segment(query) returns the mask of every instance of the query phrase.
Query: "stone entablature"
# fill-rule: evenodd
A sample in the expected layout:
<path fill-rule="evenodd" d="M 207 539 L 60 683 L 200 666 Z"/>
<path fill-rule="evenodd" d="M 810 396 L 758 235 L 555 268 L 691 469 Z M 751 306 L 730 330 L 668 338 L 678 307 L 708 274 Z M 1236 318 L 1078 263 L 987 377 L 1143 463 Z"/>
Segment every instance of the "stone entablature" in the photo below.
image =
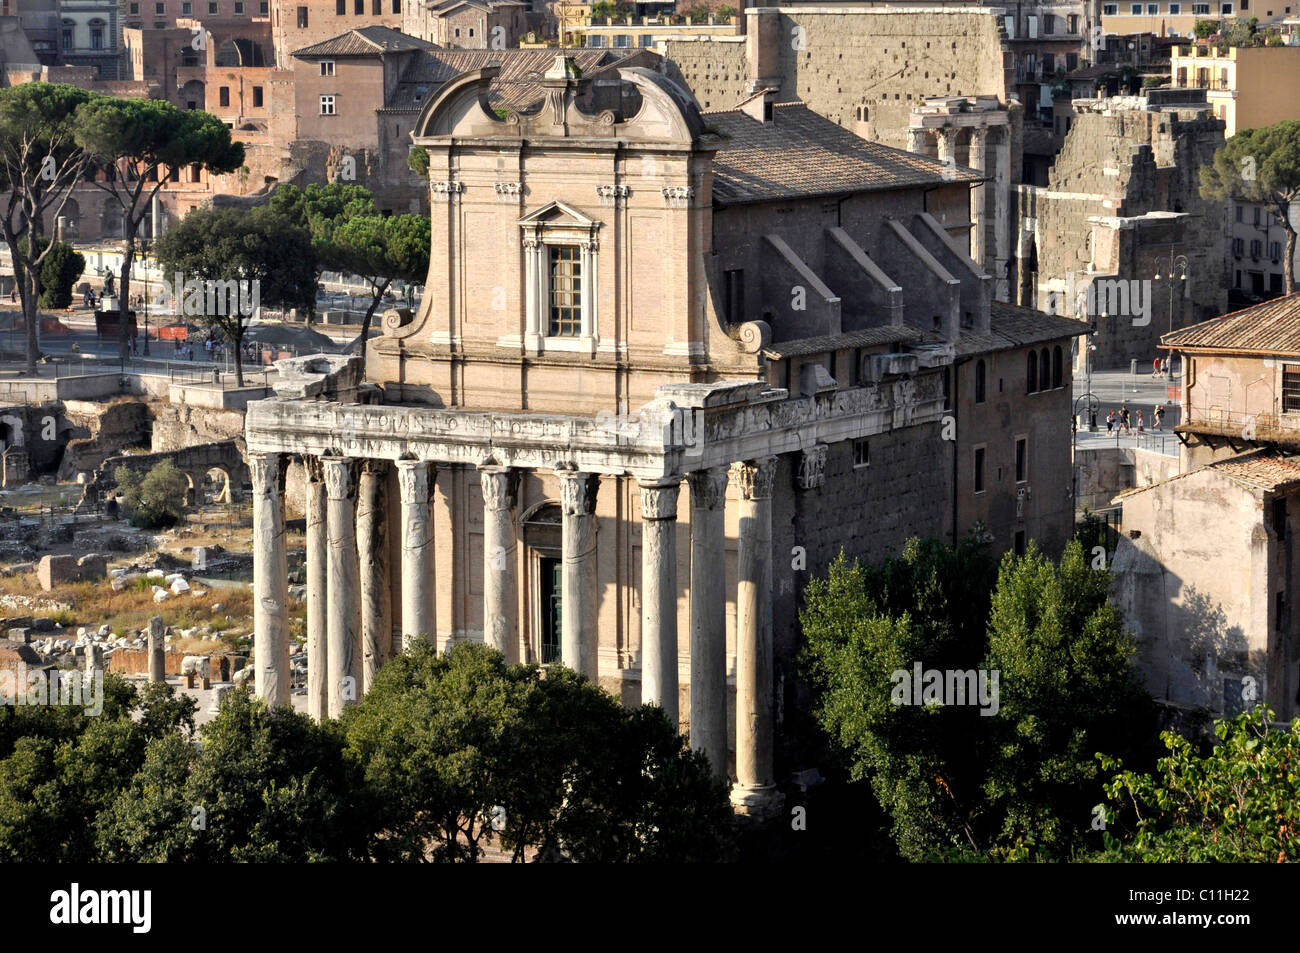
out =
<path fill-rule="evenodd" d="M 570 464 L 585 472 L 629 476 L 648 481 L 688 471 L 728 465 L 736 460 L 801 451 L 817 443 L 833 443 L 940 420 L 944 409 L 938 374 L 888 379 L 872 386 L 844 389 L 822 398 L 790 398 L 787 391 L 752 382 L 725 382 L 713 385 L 675 385 L 659 389 L 660 398 L 637 411 L 635 427 L 612 426 L 609 419 L 543 414 L 427 409 L 418 407 L 272 399 L 250 403 L 246 420 L 249 451 L 338 455 L 391 460 L 407 459 L 478 466 L 493 460 L 500 465 L 532 469 L 555 469 Z"/>

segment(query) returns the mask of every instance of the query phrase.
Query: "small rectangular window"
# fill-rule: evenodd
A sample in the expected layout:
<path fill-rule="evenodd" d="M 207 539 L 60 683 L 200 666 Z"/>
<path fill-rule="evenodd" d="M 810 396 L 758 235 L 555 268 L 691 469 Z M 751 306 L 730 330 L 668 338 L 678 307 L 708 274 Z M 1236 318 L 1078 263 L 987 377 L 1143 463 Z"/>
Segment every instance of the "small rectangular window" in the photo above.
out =
<path fill-rule="evenodd" d="M 221 86 L 218 91 L 219 95 L 219 106 L 224 107 L 228 107 L 230 104 L 230 91 L 228 86 Z"/>
<path fill-rule="evenodd" d="M 1272 508 L 1272 518 L 1273 528 L 1275 535 L 1278 540 L 1284 540 L 1286 536 L 1287 510 L 1285 499 L 1278 499 L 1273 501 Z"/>
<path fill-rule="evenodd" d="M 1181 15 L 1181 3 L 1169 3 L 1169 15 L 1174 16 Z"/>
<path fill-rule="evenodd" d="M 191 16 L 193 11 L 192 6 L 192 0 L 183 0 L 181 7 L 182 7 L 182 15 L 187 16 Z"/>
<path fill-rule="evenodd" d="M 1015 555 L 1022 556 L 1026 554 L 1026 535 L 1024 530 L 1017 530 L 1014 535 L 1014 541 L 1013 546 Z"/>
<path fill-rule="evenodd" d="M 364 4 L 365 0 L 354 0 L 354 14 L 359 16 L 364 15 L 365 9 Z"/>
<path fill-rule="evenodd" d="M 322 60 L 320 63 L 320 76 L 335 76 L 335 61 L 331 60 Z"/>
<path fill-rule="evenodd" d="M 216 16 L 218 13 L 218 3 L 211 0 L 208 4 L 208 14 L 211 16 Z"/>
<path fill-rule="evenodd" d="M 297 6 L 297 25 L 299 29 L 304 29 L 308 28 L 308 7 L 304 6 Z"/>
<path fill-rule="evenodd" d="M 269 16 L 269 0 L 259 0 L 259 16 Z"/>
<path fill-rule="evenodd" d="M 984 492 L 985 488 L 984 480 L 985 460 L 985 447 L 978 447 L 974 449 L 974 470 L 973 477 L 974 493 L 978 494 Z"/>
<path fill-rule="evenodd" d="M 257 108 L 263 107 L 264 103 L 263 96 L 263 87 L 259 86 L 252 86 L 252 92 L 253 106 Z"/>
<path fill-rule="evenodd" d="M 1131 15 L 1138 16 L 1142 15 L 1143 9 L 1143 4 L 1139 3 L 1132 3 L 1130 11 Z"/>
<path fill-rule="evenodd" d="M 346 14 L 346 0 L 336 0 L 336 15 L 342 16 Z"/>
<path fill-rule="evenodd" d="M 392 0 L 392 14 L 401 14 L 401 0 Z"/>
<path fill-rule="evenodd" d="M 854 441 L 853 447 L 854 457 L 854 465 L 855 469 L 870 466 L 870 458 L 869 443 L 868 439 L 863 438 Z"/>
<path fill-rule="evenodd" d="M 1234 208 L 1235 212 L 1235 221 L 1239 223 L 1243 222 L 1243 209 L 1240 204 L 1236 204 Z"/>
<path fill-rule="evenodd" d="M 1106 16 L 1118 16 L 1118 3 L 1109 3 L 1103 5 L 1103 14 Z"/>
<path fill-rule="evenodd" d="M 372 0 L 372 15 L 378 16 L 382 14 L 382 0 Z"/>
<path fill-rule="evenodd" d="M 1159 4 L 1149 3 L 1146 8 L 1147 16 L 1157 16 L 1159 13 Z"/>
<path fill-rule="evenodd" d="M 1300 364 L 1285 364 L 1283 368 L 1282 389 L 1282 408 L 1283 412 L 1291 413 L 1300 412 Z"/>
<path fill-rule="evenodd" d="M 240 0 L 235 0 L 233 7 L 233 11 L 235 15 L 244 15 L 244 3 Z"/>
<path fill-rule="evenodd" d="M 1015 456 L 1016 478 L 1016 483 L 1023 483 L 1027 481 L 1027 437 L 1016 438 L 1015 447 Z"/>
<path fill-rule="evenodd" d="M 320 95 L 320 115 L 336 115 L 335 104 L 335 95 Z"/>

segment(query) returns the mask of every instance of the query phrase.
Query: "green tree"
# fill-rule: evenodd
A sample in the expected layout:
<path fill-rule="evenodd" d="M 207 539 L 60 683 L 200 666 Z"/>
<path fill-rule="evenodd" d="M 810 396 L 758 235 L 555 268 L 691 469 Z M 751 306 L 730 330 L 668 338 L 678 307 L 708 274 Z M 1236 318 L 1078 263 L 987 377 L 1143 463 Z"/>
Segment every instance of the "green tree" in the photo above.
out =
<path fill-rule="evenodd" d="M 269 708 L 244 690 L 229 693 L 218 716 L 200 730 L 203 744 L 197 750 L 176 732 L 150 742 L 142 766 L 117 795 L 100 825 L 99 842 L 104 859 L 122 861 L 254 862 L 258 863 L 364 860 L 368 811 L 358 774 L 343 760 L 342 736 L 334 722 L 319 724 L 287 707 Z"/>
<path fill-rule="evenodd" d="M 34 376 L 40 355 L 38 299 L 41 291 L 40 270 L 55 245 L 42 242 L 45 220 L 57 220 L 85 170 L 88 157 L 75 140 L 76 111 L 92 97 L 90 93 L 69 85 L 32 82 L 0 89 L 0 192 L 6 193 L 0 223 L 11 257 L 26 330 L 26 373 Z M 30 239 L 25 252 L 23 242 Z"/>
<path fill-rule="evenodd" d="M 1106 599 L 1108 572 L 1088 569 L 1078 543 L 1069 544 L 1058 568 L 1032 547 L 1024 557 L 1004 556 L 994 585 L 986 549 L 972 537 L 953 550 L 936 541 L 910 541 L 900 556 L 873 568 L 837 559 L 826 578 L 809 583 L 800 620 L 807 640 L 802 666 L 815 690 L 817 718 L 850 760 L 851 778 L 869 780 L 877 799 L 893 820 L 895 840 L 903 857 L 917 861 L 951 849 L 1002 857 L 1065 857 L 1087 845 L 1088 806 L 1101 798 L 1093 754 L 1099 750 L 1130 752 L 1132 729 L 1145 714 L 1144 699 L 1127 664 L 1131 647 Z M 977 704 L 919 704 L 896 692 L 919 662 L 924 671 L 987 671 L 986 693 Z"/>
<path fill-rule="evenodd" d="M 1123 769 L 1121 759 L 1101 758 L 1103 769 L 1118 771 L 1105 789 L 1111 803 L 1107 810 L 1106 859 L 1125 862 L 1186 863 L 1278 863 L 1300 859 L 1300 718 L 1284 730 L 1268 725 L 1274 714 L 1263 707 L 1216 723 L 1215 730 L 1220 742 L 1202 756 L 1191 742 L 1170 731 L 1160 735 L 1169 754 L 1157 763 L 1158 774 L 1139 774 Z"/>
<path fill-rule="evenodd" d="M 182 272 L 187 281 L 250 283 L 260 303 L 314 309 L 318 268 L 316 252 L 308 229 L 275 207 L 261 206 L 246 211 L 232 208 L 195 210 L 167 231 L 155 245 L 155 254 L 167 273 Z M 249 316 L 237 307 L 210 309 L 196 319 L 218 330 L 232 346 L 237 384 L 243 386 L 241 345 Z M 186 310 L 191 310 L 187 293 Z"/>
<path fill-rule="evenodd" d="M 124 312 L 129 308 L 131 272 L 143 223 L 151 215 L 152 202 L 172 171 L 197 166 L 212 174 L 232 173 L 244 164 L 244 144 L 232 140 L 229 126 L 211 114 L 200 110 L 182 110 L 164 99 L 131 99 L 97 96 L 76 109 L 76 142 L 84 149 L 96 174 L 92 183 L 115 200 L 122 211 L 125 243 L 121 268 L 119 301 Z M 129 324 L 121 321 L 120 354 L 125 361 L 129 346 Z"/>
<path fill-rule="evenodd" d="M 72 286 L 84 272 L 86 258 L 70 244 L 56 240 L 42 263 L 40 271 L 42 289 L 38 301 L 40 308 L 62 309 L 72 305 Z"/>
<path fill-rule="evenodd" d="M 1291 205 L 1300 198 L 1300 120 L 1287 120 L 1266 127 L 1244 130 L 1231 137 L 1215 154 L 1212 164 L 1202 166 L 1200 172 L 1200 189 L 1203 196 L 1214 199 L 1261 204 L 1270 209 L 1287 236 L 1283 263 L 1286 293 L 1296 291 L 1294 260 L 1296 245 L 1296 224 L 1290 218 Z"/>
<path fill-rule="evenodd" d="M 879 802 L 894 820 L 894 837 L 903 855 L 914 859 L 959 837 L 973 844 L 980 843 L 974 824 L 982 808 L 980 793 L 989 719 L 972 706 L 939 707 L 895 704 L 893 672 L 912 673 L 915 662 L 932 671 L 977 669 L 986 652 L 985 624 L 995 572 L 986 546 L 971 536 L 954 549 L 935 539 L 909 540 L 900 555 L 873 566 L 848 561 L 842 554 L 830 567 L 827 577 L 809 582 L 800 619 L 807 644 L 800 662 L 816 693 L 816 718 L 849 759 L 849 777 L 869 780 Z"/>
<path fill-rule="evenodd" d="M 375 215 L 350 219 L 341 223 L 333 234 L 329 262 L 339 270 L 364 278 L 370 286 L 371 300 L 363 318 L 360 340 L 364 343 L 368 338 L 374 314 L 395 278 L 414 284 L 425 282 L 428 273 L 430 252 L 430 221 L 419 215 L 382 216 Z"/>
<path fill-rule="evenodd" d="M 0 739 L 12 738 L 12 745 L 3 745 L 4 758 L 0 762 L 0 860 L 92 862 L 99 859 L 99 829 L 119 791 L 128 786 L 144 761 L 147 745 L 162 737 L 182 738 L 193 726 L 194 699 L 176 697 L 170 686 L 160 685 L 139 693 L 117 675 L 104 676 L 104 705 L 101 714 L 91 716 L 83 708 L 66 706 L 29 706 L 0 717 Z"/>
<path fill-rule="evenodd" d="M 427 181 L 429 177 L 429 154 L 423 147 L 412 145 L 409 150 L 407 160 L 408 167 L 422 179 Z"/>
<path fill-rule="evenodd" d="M 1194 25 L 1194 34 L 1197 39 L 1207 39 L 1220 31 L 1220 22 L 1208 20 L 1197 20 Z"/>
<path fill-rule="evenodd" d="M 1108 601 L 1110 578 L 1108 571 L 1094 569 L 1077 541 L 1071 541 L 1056 566 L 1031 544 L 1023 559 L 1008 555 L 1002 562 L 989 618 L 989 654 L 984 668 L 1001 673 L 997 744 L 984 784 L 984 792 L 999 821 L 990 843 L 1014 849 L 1014 855 L 1065 857 L 1091 846 L 1092 809 L 1101 799 L 1101 779 L 1095 754 L 1106 751 L 1132 758 L 1147 753 L 1147 737 L 1134 727 L 1155 725 L 1149 699 L 1130 663 L 1137 651 L 1119 613 Z"/>
<path fill-rule="evenodd" d="M 362 322 L 361 342 L 367 339 L 374 314 L 393 280 L 421 283 L 426 279 L 429 265 L 430 225 L 428 218 L 412 215 L 380 216 L 369 190 L 359 186 L 332 183 L 324 186 L 312 185 L 302 191 L 291 185 L 280 186 L 272 195 L 271 206 L 296 220 L 310 230 L 320 267 L 364 278 L 370 286 L 371 298 Z"/>
<path fill-rule="evenodd" d="M 124 465 L 119 465 L 114 472 L 114 478 L 124 505 L 130 511 L 132 523 L 140 527 L 152 529 L 175 525 L 181 521 L 186 509 L 185 502 L 189 487 L 187 477 L 169 459 L 158 462 L 142 480 L 136 471 Z"/>
<path fill-rule="evenodd" d="M 1222 31 L 1222 36 L 1218 46 L 1220 50 L 1225 52 L 1229 47 L 1248 47 L 1259 45 L 1261 41 L 1258 37 L 1257 32 L 1258 18 L 1252 17 L 1248 19 L 1234 19 L 1226 31 Z"/>
<path fill-rule="evenodd" d="M 508 666 L 500 654 L 479 644 L 457 643 L 442 657 L 425 645 L 386 664 L 362 702 L 344 716 L 350 758 L 364 770 L 376 820 L 371 852 L 379 860 L 474 862 L 488 843 L 497 839 L 519 862 L 530 847 L 576 860 L 718 860 L 729 851 L 731 818 L 724 787 L 698 753 L 689 751 L 658 708 L 625 709 L 607 693 L 566 669 L 555 667 L 543 679 L 538 666 Z"/>

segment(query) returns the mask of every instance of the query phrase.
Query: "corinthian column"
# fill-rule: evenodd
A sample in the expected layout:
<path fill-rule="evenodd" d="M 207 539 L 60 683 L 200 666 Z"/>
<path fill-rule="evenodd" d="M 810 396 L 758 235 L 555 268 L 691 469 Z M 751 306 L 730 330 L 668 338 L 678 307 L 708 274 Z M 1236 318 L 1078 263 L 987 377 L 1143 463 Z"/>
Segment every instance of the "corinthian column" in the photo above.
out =
<path fill-rule="evenodd" d="M 356 544 L 356 461 L 351 458 L 323 458 L 323 467 L 328 499 L 328 594 L 327 653 L 329 677 L 329 716 L 339 718 L 344 708 L 358 701 L 362 685 L 360 638 L 359 568 Z"/>
<path fill-rule="evenodd" d="M 599 479 L 597 475 L 570 470 L 559 470 L 562 511 L 562 617 L 561 662 L 594 681 L 598 679 L 597 583 L 595 506 Z"/>
<path fill-rule="evenodd" d="M 387 461 L 367 459 L 362 462 L 359 483 L 357 518 L 357 540 L 360 569 L 361 630 L 362 634 L 362 692 L 369 691 L 378 668 L 387 660 L 391 648 L 392 633 L 389 555 L 387 473 Z"/>
<path fill-rule="evenodd" d="M 688 473 L 691 497 L 690 628 L 690 702 L 691 746 L 707 755 L 716 774 L 725 776 L 727 767 L 725 553 L 724 523 L 727 468 L 719 467 Z"/>
<path fill-rule="evenodd" d="M 778 797 L 773 774 L 773 691 L 772 552 L 771 498 L 777 457 L 769 457 L 735 466 L 732 472 L 741 490 L 737 600 L 737 623 L 736 784 L 732 787 L 731 800 L 738 812 L 764 818 L 775 809 Z"/>
<path fill-rule="evenodd" d="M 434 487 L 434 465 L 423 461 L 397 460 L 401 505 L 401 575 L 402 643 L 404 651 L 421 642 L 435 643 L 433 558 L 434 559 L 430 503 Z"/>
<path fill-rule="evenodd" d="M 249 463 L 253 493 L 254 617 L 255 695 L 270 706 L 290 705 L 290 683 L 287 602 L 288 581 L 285 537 L 284 496 L 286 461 L 282 453 L 249 453 Z"/>
<path fill-rule="evenodd" d="M 680 477 L 658 482 L 640 483 L 642 530 L 642 621 L 641 632 L 642 654 L 642 703 L 658 703 L 674 727 L 679 722 L 676 575 L 676 523 Z"/>
<path fill-rule="evenodd" d="M 327 627 L 328 553 L 327 504 L 322 464 L 319 457 L 308 456 L 303 459 L 307 473 L 306 526 L 307 596 L 307 707 L 309 716 L 319 721 L 328 714 Z"/>
<path fill-rule="evenodd" d="M 484 505 L 484 591 L 483 622 L 484 642 L 504 654 L 508 664 L 517 661 L 518 628 L 517 621 L 515 570 L 517 549 L 514 515 L 517 499 L 518 470 L 499 466 L 486 466 L 479 469 Z"/>

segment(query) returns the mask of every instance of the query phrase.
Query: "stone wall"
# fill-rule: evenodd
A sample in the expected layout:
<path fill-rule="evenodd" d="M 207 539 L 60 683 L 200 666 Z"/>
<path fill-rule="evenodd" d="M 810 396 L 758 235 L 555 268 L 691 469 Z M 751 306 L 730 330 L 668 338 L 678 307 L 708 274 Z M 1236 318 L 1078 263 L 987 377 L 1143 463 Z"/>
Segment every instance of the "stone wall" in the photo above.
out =
<path fill-rule="evenodd" d="M 127 399 L 106 404 L 87 401 L 64 401 L 64 414 L 68 427 L 62 434 L 66 444 L 59 470 L 59 480 L 74 480 L 77 473 L 93 471 L 109 457 L 121 453 L 123 449 L 148 445 L 151 423 L 151 408 L 143 402 Z"/>
<path fill-rule="evenodd" d="M 1195 104 L 1160 108 L 1138 97 L 1118 97 L 1108 100 L 1075 100 L 1078 113 L 1044 188 L 1019 186 L 1021 229 L 1017 248 L 1021 303 L 1047 310 L 1052 307 L 1051 295 L 1059 295 L 1058 312 L 1075 314 L 1077 293 L 1097 279 L 1124 281 L 1125 296 L 1142 302 L 1117 309 L 1109 295 L 1096 297 L 1088 317 L 1096 326 L 1094 367 L 1125 367 L 1132 358 L 1149 364 L 1162 333 L 1223 314 L 1227 307 L 1223 251 L 1227 205 L 1200 197 L 1199 171 L 1223 142 L 1223 123 Z M 1170 298 L 1170 260 L 1182 254 L 1188 262 L 1174 269 L 1188 279 L 1176 283 Z"/>
<path fill-rule="evenodd" d="M 861 122 L 869 126 L 859 134 L 898 148 L 905 148 L 910 109 L 928 96 L 996 95 L 1001 101 L 1007 100 L 1006 41 L 999 9 L 977 7 L 913 8 L 862 6 L 828 7 L 812 5 L 805 7 L 768 7 L 747 9 L 745 54 L 733 52 L 733 41 L 667 41 L 665 54 L 678 63 L 703 109 L 730 109 L 756 84 L 780 84 L 779 102 L 801 100 L 817 112 L 857 132 Z"/>
<path fill-rule="evenodd" d="M 1262 490 L 1245 487 L 1213 468 L 1204 468 L 1124 497 L 1124 537 L 1120 540 L 1112 567 L 1115 583 L 1113 599 L 1137 637 L 1138 659 L 1148 690 L 1158 699 L 1222 712 L 1239 692 L 1242 678 L 1255 678 L 1257 699 L 1273 708 L 1280 720 L 1289 721 L 1296 713 L 1294 656 L 1283 649 L 1284 640 L 1293 639 L 1287 610 L 1281 619 L 1275 610 L 1279 603 L 1288 610 L 1296 587 L 1296 565 L 1290 554 L 1297 520 L 1289 515 L 1284 538 L 1276 534 L 1269 503 Z M 1288 489 L 1284 497 L 1287 514 L 1300 513 L 1300 495 Z"/>
<path fill-rule="evenodd" d="M 152 407 L 154 416 L 151 449 L 154 453 L 180 450 L 198 444 L 242 439 L 244 428 L 244 413 L 234 410 L 216 410 L 181 404 L 159 402 Z"/>

